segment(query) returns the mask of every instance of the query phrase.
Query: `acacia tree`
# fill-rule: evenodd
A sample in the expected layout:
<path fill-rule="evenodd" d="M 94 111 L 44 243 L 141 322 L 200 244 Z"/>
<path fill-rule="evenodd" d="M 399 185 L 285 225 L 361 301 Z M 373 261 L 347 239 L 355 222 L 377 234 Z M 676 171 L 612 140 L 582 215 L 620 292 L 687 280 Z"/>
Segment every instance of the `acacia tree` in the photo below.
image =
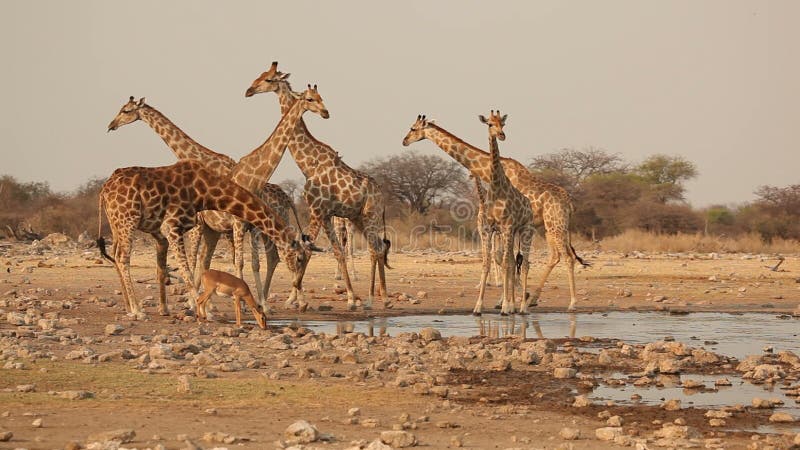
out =
<path fill-rule="evenodd" d="M 580 185 L 589 177 L 627 171 L 628 166 L 618 153 L 612 154 L 603 149 L 593 147 L 589 147 L 583 150 L 578 150 L 566 148 L 562 149 L 558 152 L 533 157 L 529 167 L 531 171 L 544 180 L 561 186 L 574 194 L 580 189 Z"/>
<path fill-rule="evenodd" d="M 643 181 L 649 185 L 655 197 L 659 202 L 664 203 L 671 201 L 683 201 L 685 192 L 685 182 L 696 177 L 698 173 L 695 164 L 680 156 L 672 156 L 657 154 L 647 158 L 635 168 L 634 172 L 641 177 Z"/>
<path fill-rule="evenodd" d="M 385 191 L 406 205 L 412 210 L 423 214 L 448 194 L 455 193 L 466 180 L 465 170 L 456 161 L 433 155 L 422 155 L 414 151 L 407 151 L 400 154 L 390 156 L 386 158 L 378 158 L 363 164 L 360 169 L 375 177 L 382 185 Z"/>

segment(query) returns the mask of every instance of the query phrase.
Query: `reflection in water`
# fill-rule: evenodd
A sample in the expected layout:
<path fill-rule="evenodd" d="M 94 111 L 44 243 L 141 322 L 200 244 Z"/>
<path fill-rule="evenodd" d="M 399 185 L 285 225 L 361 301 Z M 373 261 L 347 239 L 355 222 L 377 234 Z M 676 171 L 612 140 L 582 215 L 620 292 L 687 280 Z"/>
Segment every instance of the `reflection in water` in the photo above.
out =
<path fill-rule="evenodd" d="M 717 408 L 739 404 L 749 404 L 752 398 L 756 397 L 767 398 L 775 398 L 785 402 L 775 410 L 795 415 L 800 414 L 800 406 L 784 391 L 772 385 L 754 385 L 737 376 L 731 375 L 724 376 L 733 383 L 733 387 L 715 387 L 714 382 L 722 376 L 706 375 L 685 375 L 660 376 L 658 380 L 662 386 L 652 386 L 640 387 L 627 384 L 623 386 L 610 386 L 603 384 L 595 388 L 590 397 L 593 401 L 601 402 L 612 400 L 617 403 L 624 404 L 635 404 L 660 405 L 666 399 L 680 399 L 683 405 L 702 408 Z M 706 389 L 684 389 L 681 384 L 689 380 L 701 383 Z M 626 374 L 614 373 L 610 378 L 627 378 Z M 635 401 L 630 398 L 635 392 L 639 397 Z"/>
<path fill-rule="evenodd" d="M 424 315 L 377 318 L 346 322 L 326 321 L 270 321 L 271 325 L 291 324 L 308 327 L 318 332 L 334 333 L 361 332 L 370 335 L 394 335 L 405 332 L 418 332 L 421 328 L 430 327 L 436 328 L 444 336 L 489 336 L 498 338 L 511 335 L 529 338 L 550 338 L 577 337 L 580 321 L 580 334 L 597 338 L 618 338 L 630 344 L 641 344 L 663 339 L 668 336 L 692 346 L 741 359 L 752 354 L 761 354 L 763 346 L 773 346 L 776 351 L 785 350 L 800 352 L 800 345 L 798 320 L 785 316 L 753 313 L 737 314 L 715 313 L 694 313 L 684 316 L 677 316 L 656 312 L 620 312 L 603 313 L 539 313 L 526 316 L 501 316 L 489 314 L 476 318 L 470 315 Z"/>
<path fill-rule="evenodd" d="M 375 336 L 375 325 L 377 322 L 378 330 L 378 336 L 387 336 L 387 318 L 383 317 L 378 318 L 369 318 L 366 322 L 367 329 L 365 334 L 371 337 Z M 356 322 L 352 321 L 336 321 L 336 334 L 340 336 L 346 334 L 356 332 Z"/>
<path fill-rule="evenodd" d="M 488 318 L 485 316 L 475 318 L 478 329 L 478 335 L 493 338 L 500 338 L 510 336 L 528 338 L 528 327 L 532 326 L 537 338 L 556 338 L 565 337 L 559 335 L 545 336 L 540 325 L 539 320 L 535 316 L 531 316 L 511 315 L 513 316 L 503 316 L 499 318 Z M 575 338 L 577 327 L 577 314 L 573 313 L 567 314 L 569 321 L 569 338 Z"/>

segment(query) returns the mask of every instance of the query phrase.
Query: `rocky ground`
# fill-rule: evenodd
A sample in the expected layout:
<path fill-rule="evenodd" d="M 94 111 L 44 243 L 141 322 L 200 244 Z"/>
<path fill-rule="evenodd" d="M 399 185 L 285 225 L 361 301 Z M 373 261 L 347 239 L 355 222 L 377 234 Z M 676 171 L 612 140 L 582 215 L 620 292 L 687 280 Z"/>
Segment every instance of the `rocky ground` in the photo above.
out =
<path fill-rule="evenodd" d="M 796 400 L 799 393 L 800 357 L 780 349 L 738 360 L 686 343 L 655 339 L 646 345 L 625 342 L 623 329 L 619 339 L 538 339 L 515 337 L 444 337 L 434 328 L 389 335 L 355 333 L 325 334 L 302 328 L 235 327 L 223 319 L 233 317 L 229 300 L 215 299 L 218 322 L 198 324 L 182 304 L 186 289 L 177 281 L 170 286 L 171 317 L 155 314 L 154 257 L 149 243 L 137 243 L 133 272 L 137 291 L 150 315 L 144 320 L 134 320 L 125 315 L 115 270 L 84 245 L 54 238 L 34 244 L 0 244 L 0 448 L 54 449 L 371 448 L 576 448 L 787 448 L 800 445 L 795 416 L 773 410 L 777 403 L 767 396 L 721 409 L 705 410 L 666 397 L 661 405 L 598 403 L 588 395 L 596 385 L 661 386 L 680 384 L 687 391 L 715 391 L 729 378 L 742 377 L 748 382 L 775 386 Z M 751 311 L 796 314 L 800 295 L 796 257 L 787 257 L 777 272 L 769 269 L 777 260 L 769 255 L 660 254 L 584 252 L 595 265 L 578 271 L 579 310 Z M 392 254 L 394 269 L 387 274 L 394 308 L 347 312 L 341 288 L 334 279 L 331 254 L 314 255 L 304 285 L 312 308 L 303 316 L 335 320 L 376 315 L 465 313 L 472 310 L 480 261 L 474 252 L 444 253 Z M 569 299 L 564 270 L 555 270 L 537 310 L 562 311 Z M 272 318 L 301 317 L 300 313 L 281 309 L 288 287 L 283 267 L 276 273 Z M 357 292 L 366 293 L 367 257 L 359 256 Z M 715 383 L 696 385 L 678 375 L 702 373 L 714 377 Z M 223 252 L 214 267 L 232 270 Z M 491 286 L 488 296 L 495 299 L 500 289 Z M 533 266 L 532 283 L 540 266 Z"/>

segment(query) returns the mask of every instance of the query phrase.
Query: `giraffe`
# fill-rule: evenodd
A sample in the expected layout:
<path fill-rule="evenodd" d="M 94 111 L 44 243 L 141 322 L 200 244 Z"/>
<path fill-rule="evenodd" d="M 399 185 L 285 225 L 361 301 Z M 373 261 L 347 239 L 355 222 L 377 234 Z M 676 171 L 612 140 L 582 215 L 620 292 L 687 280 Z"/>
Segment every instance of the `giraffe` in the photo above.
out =
<path fill-rule="evenodd" d="M 229 179 L 218 176 L 197 160 L 182 160 L 170 166 L 156 167 L 128 167 L 115 170 L 102 187 L 99 196 L 98 220 L 101 227 L 101 211 L 105 210 L 113 235 L 112 257 L 105 253 L 105 243 L 102 237 L 98 237 L 98 246 L 105 257 L 114 263 L 121 281 L 127 311 L 138 317 L 143 315 L 141 303 L 135 299 L 130 273 L 130 257 L 134 229 L 153 235 L 157 243 L 157 275 L 160 298 L 159 313 L 167 315 L 165 280 L 167 276 L 166 263 L 168 246 L 172 245 L 174 254 L 180 262 L 179 268 L 183 278 L 189 280 L 189 267 L 183 247 L 182 235 L 196 224 L 198 212 L 205 210 L 225 211 L 253 225 L 271 238 L 293 276 L 291 295 L 302 298 L 302 279 L 314 245 L 304 239 L 298 241 L 296 232 L 259 199 L 247 190 Z M 189 302 L 196 303 L 197 293 L 193 292 Z"/>
<path fill-rule="evenodd" d="M 534 217 L 534 226 L 544 227 L 546 240 L 548 245 L 548 261 L 538 283 L 531 294 L 531 305 L 536 305 L 546 282 L 552 270 L 560 261 L 562 257 L 566 259 L 568 280 L 570 291 L 570 302 L 567 310 L 574 310 L 577 302 L 574 275 L 575 261 L 584 266 L 590 265 L 579 257 L 571 244 L 569 229 L 569 221 L 574 208 L 569 194 L 559 186 L 537 180 L 524 165 L 510 158 L 500 158 L 502 165 L 511 184 L 527 197 L 530 201 Z M 485 183 L 490 182 L 491 162 L 490 154 L 469 144 L 422 116 L 418 116 L 402 143 L 406 146 L 423 139 L 429 139 L 466 168 L 471 174 Z"/>
<path fill-rule="evenodd" d="M 287 146 L 294 137 L 294 130 L 306 111 L 315 112 L 325 119 L 330 117 L 315 84 L 313 88 L 309 83 L 307 90 L 299 94 L 298 98 L 291 107 L 282 112 L 282 118 L 269 137 L 262 145 L 243 157 L 231 172 L 231 179 L 239 185 L 253 192 L 269 178 L 277 165 L 276 156 L 279 161 Z M 295 303 L 296 297 L 291 295 L 284 306 L 290 307 Z M 305 310 L 308 305 L 301 301 L 298 305 L 301 311 Z M 315 237 L 311 234 L 312 243 Z"/>
<path fill-rule="evenodd" d="M 489 143 L 491 160 L 490 179 L 489 189 L 485 193 L 486 202 L 484 207 L 486 217 L 497 230 L 501 237 L 503 248 L 503 298 L 501 314 L 514 313 L 516 270 L 522 282 L 522 297 L 520 313 L 527 314 L 528 298 L 526 290 L 531 242 L 534 232 L 532 208 L 527 198 L 512 185 L 506 175 L 500 159 L 498 140 L 505 140 L 504 126 L 508 115 L 501 116 L 499 111 L 491 111 L 488 119 L 481 114 L 478 119 L 488 126 Z M 479 295 L 473 314 L 480 315 L 485 291 L 485 287 L 491 263 L 490 248 L 484 245 L 483 252 L 483 268 Z M 515 261 L 513 249 L 517 239 L 520 249 Z"/>
<path fill-rule="evenodd" d="M 493 255 L 492 264 L 495 286 L 502 286 L 500 269 L 502 265 L 502 254 L 500 250 L 501 244 L 497 235 L 497 230 L 486 216 L 486 191 L 481 180 L 478 178 L 470 175 L 475 183 L 476 196 L 478 200 L 478 207 L 476 215 L 476 228 L 479 234 L 481 240 L 482 252 L 488 251 Z M 498 309 L 501 303 L 498 303 Z"/>
<path fill-rule="evenodd" d="M 356 272 L 354 254 L 354 228 L 353 224 L 350 220 L 334 216 L 332 219 L 334 228 L 336 232 L 337 237 L 343 248 L 345 253 L 345 258 L 350 260 L 350 273 L 352 273 L 352 280 L 357 282 L 358 278 Z M 342 280 L 342 274 L 340 266 L 337 263 L 334 280 Z"/>
<path fill-rule="evenodd" d="M 304 197 L 309 207 L 310 219 L 308 234 L 313 241 L 323 228 L 331 243 L 346 286 L 348 308 L 354 310 L 358 306 L 347 269 L 345 255 L 336 234 L 331 217 L 341 217 L 351 220 L 356 229 L 364 235 L 370 251 L 370 285 L 368 301 L 363 305 L 365 310 L 371 308 L 375 293 L 376 267 L 378 272 L 379 293 L 385 308 L 392 308 L 386 288 L 385 268 L 391 268 L 388 264 L 388 254 L 391 243 L 386 237 L 385 216 L 385 205 L 380 187 L 375 179 L 350 167 L 342 161 L 338 153 L 326 144 L 317 140 L 309 131 L 301 119 L 294 130 L 289 149 L 296 163 L 306 178 Z M 273 92 L 277 94 L 282 114 L 289 110 L 299 97 L 299 93 L 293 92 L 288 81 L 289 74 L 277 71 L 277 62 L 273 62 L 271 67 L 254 81 L 245 93 L 246 98 L 261 93 Z"/>
<path fill-rule="evenodd" d="M 200 224 L 185 235 L 187 255 L 191 268 L 195 269 L 194 286 L 199 289 L 202 274 L 210 267 L 211 258 L 221 233 L 232 234 L 233 240 L 234 265 L 240 279 L 243 274 L 243 236 L 246 230 L 251 231 L 251 266 L 256 284 L 256 293 L 262 308 L 266 310 L 266 302 L 272 277 L 279 260 L 276 249 L 272 242 L 251 226 L 240 221 L 230 214 L 213 211 L 202 211 Z M 143 97 L 137 103 L 132 95 L 108 126 L 109 131 L 117 130 L 121 127 L 141 120 L 159 135 L 179 160 L 195 159 L 202 162 L 211 172 L 221 176 L 228 176 L 236 163 L 232 158 L 204 147 L 189 136 L 162 113 L 146 103 Z M 258 193 L 259 197 L 281 216 L 285 223 L 290 223 L 290 211 L 296 217 L 293 202 L 278 185 L 266 183 Z M 266 250 L 267 270 L 263 287 L 261 280 L 258 247 L 262 239 Z M 201 269 L 196 271 L 197 255 L 201 234 L 203 237 L 201 251 Z"/>

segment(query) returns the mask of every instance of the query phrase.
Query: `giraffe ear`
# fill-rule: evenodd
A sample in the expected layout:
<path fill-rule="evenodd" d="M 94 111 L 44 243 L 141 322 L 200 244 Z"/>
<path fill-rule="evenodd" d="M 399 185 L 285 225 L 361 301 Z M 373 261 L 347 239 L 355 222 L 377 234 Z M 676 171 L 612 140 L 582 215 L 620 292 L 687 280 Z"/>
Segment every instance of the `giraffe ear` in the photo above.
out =
<path fill-rule="evenodd" d="M 139 105 L 140 107 L 144 105 L 145 103 L 145 97 L 141 97 L 138 103 L 138 107 Z"/>
<path fill-rule="evenodd" d="M 485 116 L 481 115 L 479 115 L 479 119 L 481 123 L 487 124 L 488 122 L 488 121 Z"/>
<path fill-rule="evenodd" d="M 280 80 L 285 80 L 289 78 L 290 74 L 290 73 L 278 73 L 280 74 L 278 78 Z"/>
<path fill-rule="evenodd" d="M 506 120 L 508 116 L 507 114 L 506 114 L 502 116 L 501 121 L 502 124 L 505 125 Z"/>

